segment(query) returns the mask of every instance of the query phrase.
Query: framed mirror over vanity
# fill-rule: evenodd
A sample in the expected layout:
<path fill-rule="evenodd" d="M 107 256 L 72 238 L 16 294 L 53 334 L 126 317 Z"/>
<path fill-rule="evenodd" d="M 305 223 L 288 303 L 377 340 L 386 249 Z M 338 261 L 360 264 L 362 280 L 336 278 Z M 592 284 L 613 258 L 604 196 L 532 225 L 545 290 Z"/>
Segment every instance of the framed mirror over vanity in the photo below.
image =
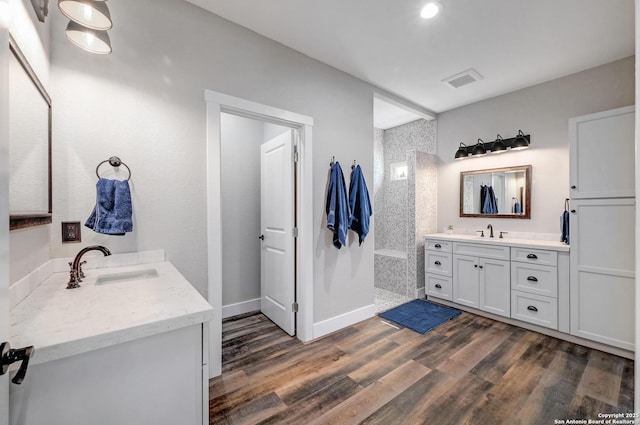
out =
<path fill-rule="evenodd" d="M 51 128 L 52 115 L 51 99 L 40 80 L 13 38 L 10 35 L 10 56 L 9 77 L 10 81 L 9 102 L 9 157 L 10 165 L 9 190 L 10 230 L 18 229 L 51 223 L 52 215 Z"/>
<path fill-rule="evenodd" d="M 460 217 L 514 218 L 521 219 L 530 219 L 531 203 L 531 183 L 532 165 L 527 165 L 481 170 L 465 171 L 460 173 Z"/>

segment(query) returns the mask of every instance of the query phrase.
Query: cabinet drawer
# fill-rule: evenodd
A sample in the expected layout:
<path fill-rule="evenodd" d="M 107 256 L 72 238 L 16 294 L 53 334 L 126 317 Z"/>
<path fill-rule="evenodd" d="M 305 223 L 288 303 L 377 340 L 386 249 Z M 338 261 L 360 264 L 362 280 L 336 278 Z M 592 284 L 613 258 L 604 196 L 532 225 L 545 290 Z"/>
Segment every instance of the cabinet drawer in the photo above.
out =
<path fill-rule="evenodd" d="M 426 277 L 426 291 L 427 295 L 452 301 L 452 279 L 453 278 L 449 277 L 427 274 Z"/>
<path fill-rule="evenodd" d="M 556 298 L 558 292 L 557 267 L 513 262 L 511 264 L 511 289 Z"/>
<path fill-rule="evenodd" d="M 453 242 L 453 254 L 468 255 L 487 258 L 509 260 L 510 256 L 510 247 L 505 246 L 482 244 L 478 243 L 478 244 L 462 242 Z"/>
<path fill-rule="evenodd" d="M 425 239 L 425 249 L 427 250 L 444 252 L 448 253 L 452 253 L 452 242 L 448 241 L 439 240 L 431 239 Z"/>
<path fill-rule="evenodd" d="M 427 273 L 433 273 L 441 275 L 450 276 L 452 275 L 452 258 L 451 254 L 444 253 L 440 253 L 429 251 L 425 251 L 425 260 L 426 266 L 425 268 Z"/>
<path fill-rule="evenodd" d="M 557 266 L 557 251 L 552 251 L 522 248 L 514 248 L 511 249 L 511 260 L 514 261 L 527 262 L 527 263 L 544 265 Z"/>
<path fill-rule="evenodd" d="M 512 291 L 511 298 L 511 317 L 520 320 L 541 326 L 557 330 L 558 326 L 558 321 L 557 300 L 554 298 L 525 293 L 518 291 Z"/>

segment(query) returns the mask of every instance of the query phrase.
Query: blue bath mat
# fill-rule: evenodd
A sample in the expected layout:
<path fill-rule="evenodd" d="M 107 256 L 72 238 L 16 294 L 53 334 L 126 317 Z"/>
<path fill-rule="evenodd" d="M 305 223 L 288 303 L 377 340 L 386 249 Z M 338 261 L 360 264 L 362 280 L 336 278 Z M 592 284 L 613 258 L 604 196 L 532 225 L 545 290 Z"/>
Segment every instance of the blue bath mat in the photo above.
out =
<path fill-rule="evenodd" d="M 427 300 L 417 299 L 379 314 L 380 317 L 384 318 L 422 334 L 427 332 L 459 315 L 461 311 L 456 309 L 426 301 Z"/>

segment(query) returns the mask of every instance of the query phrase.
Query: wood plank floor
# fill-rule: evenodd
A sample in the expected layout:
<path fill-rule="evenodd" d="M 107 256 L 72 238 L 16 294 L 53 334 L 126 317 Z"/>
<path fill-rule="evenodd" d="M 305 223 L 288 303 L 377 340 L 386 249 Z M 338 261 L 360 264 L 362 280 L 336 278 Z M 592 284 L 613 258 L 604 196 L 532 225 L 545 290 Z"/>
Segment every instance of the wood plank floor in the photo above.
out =
<path fill-rule="evenodd" d="M 470 424 L 486 425 L 509 424 L 554 424 L 556 419 L 598 419 L 598 413 L 633 412 L 634 365 L 632 361 L 464 312 L 460 316 L 422 336 L 410 330 L 391 327 L 375 317 L 305 345 L 287 335 L 261 314 L 239 316 L 223 321 L 223 375 L 210 381 L 210 424 L 338 424 L 429 425 Z"/>

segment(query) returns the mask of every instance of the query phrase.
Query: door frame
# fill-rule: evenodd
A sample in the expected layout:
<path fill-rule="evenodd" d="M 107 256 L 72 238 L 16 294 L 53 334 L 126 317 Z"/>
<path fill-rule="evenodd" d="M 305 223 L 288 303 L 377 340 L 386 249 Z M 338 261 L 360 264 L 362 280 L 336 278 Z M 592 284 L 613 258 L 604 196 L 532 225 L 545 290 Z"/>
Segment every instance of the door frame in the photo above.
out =
<path fill-rule="evenodd" d="M 296 300 L 299 306 L 297 317 L 297 337 L 305 343 L 313 338 L 313 187 L 312 135 L 313 118 L 303 115 L 210 90 L 205 90 L 206 117 L 207 207 L 207 230 L 208 300 L 214 310 L 214 316 L 209 327 L 209 378 L 221 375 L 222 305 L 222 285 L 221 190 L 221 149 L 220 114 L 224 112 L 294 128 L 298 136 L 298 156 L 297 171 L 298 181 L 296 199 L 298 235 L 296 247 Z"/>

